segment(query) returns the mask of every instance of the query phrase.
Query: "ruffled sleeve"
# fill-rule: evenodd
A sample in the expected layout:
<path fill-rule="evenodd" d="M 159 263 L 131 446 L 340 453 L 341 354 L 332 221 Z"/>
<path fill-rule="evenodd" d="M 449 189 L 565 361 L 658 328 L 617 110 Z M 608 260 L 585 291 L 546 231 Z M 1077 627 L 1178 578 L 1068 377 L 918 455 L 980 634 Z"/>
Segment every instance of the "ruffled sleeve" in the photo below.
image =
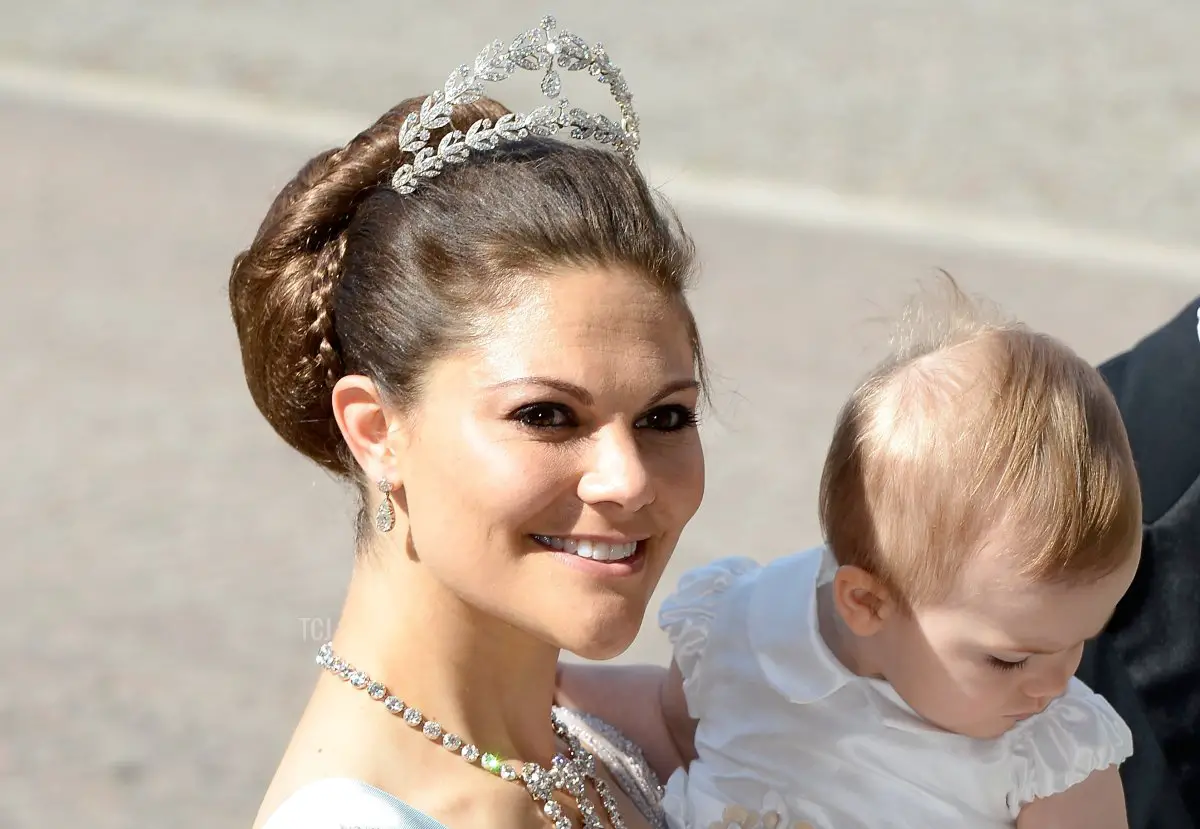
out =
<path fill-rule="evenodd" d="M 701 665 L 710 635 L 712 625 L 729 587 L 744 575 L 761 569 L 761 565 L 749 558 L 740 557 L 722 559 L 687 572 L 681 578 L 675 592 L 664 601 L 659 612 L 659 626 L 666 632 L 673 647 L 674 659 L 683 676 L 685 694 L 691 703 L 698 690 Z"/>
<path fill-rule="evenodd" d="M 1133 741 L 1130 729 L 1106 700 L 1077 679 L 1073 678 L 1066 694 L 1054 702 L 1043 712 L 1025 723 L 1014 732 L 1014 787 L 1008 797 L 1009 810 L 1014 820 L 1023 806 L 1034 800 L 1060 793 L 1080 783 L 1094 772 L 1124 762 L 1133 753 Z"/>

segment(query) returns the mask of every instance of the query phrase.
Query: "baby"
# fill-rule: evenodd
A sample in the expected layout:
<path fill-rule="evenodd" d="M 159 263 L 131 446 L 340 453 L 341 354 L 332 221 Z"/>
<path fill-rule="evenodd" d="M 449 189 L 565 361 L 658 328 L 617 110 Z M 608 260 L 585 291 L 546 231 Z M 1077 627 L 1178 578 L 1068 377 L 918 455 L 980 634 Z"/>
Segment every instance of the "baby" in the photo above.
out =
<path fill-rule="evenodd" d="M 954 289 L 954 308 L 927 321 L 916 319 L 892 356 L 861 384 L 840 412 L 822 475 L 819 510 L 826 546 L 760 565 L 747 557 L 721 560 L 686 574 L 661 609 L 660 622 L 675 650 L 671 669 L 563 666 L 559 700 L 596 713 L 640 741 L 667 783 L 663 804 L 671 829 L 845 829 L 1003 827 L 1127 827 L 1118 767 L 1133 751 L 1129 729 L 1107 703 L 1074 677 L 1085 641 L 1102 631 L 1138 567 L 1141 535 L 1140 493 L 1130 449 L 1116 404 L 1098 373 L 1061 343 L 1015 324 L 987 320 Z"/>

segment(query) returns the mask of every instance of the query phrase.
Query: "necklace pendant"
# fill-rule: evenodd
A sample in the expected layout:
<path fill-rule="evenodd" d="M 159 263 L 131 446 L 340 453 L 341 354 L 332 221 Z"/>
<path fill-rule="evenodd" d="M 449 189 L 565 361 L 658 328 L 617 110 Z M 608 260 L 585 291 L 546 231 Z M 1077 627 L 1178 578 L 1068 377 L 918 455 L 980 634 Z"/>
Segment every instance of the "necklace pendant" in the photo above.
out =
<path fill-rule="evenodd" d="M 549 801 L 556 787 L 554 776 L 534 763 L 526 763 L 522 770 L 521 777 L 526 786 L 527 790 L 533 799 L 538 802 Z"/>
<path fill-rule="evenodd" d="M 556 777 L 557 788 L 577 799 L 585 795 L 586 779 L 576 764 L 563 755 L 556 755 L 553 760 L 553 767 Z"/>
<path fill-rule="evenodd" d="M 594 783 L 596 790 L 600 797 L 604 808 L 609 817 L 612 829 L 625 829 L 625 825 L 618 809 L 618 804 L 609 787 L 606 781 L 599 779 L 595 779 Z"/>
<path fill-rule="evenodd" d="M 544 805 L 543 810 L 547 817 L 554 823 L 555 829 L 574 829 L 571 819 L 564 813 L 560 804 L 556 801 L 552 800 L 548 800 Z"/>
<path fill-rule="evenodd" d="M 598 815 L 594 805 L 588 797 L 584 796 L 578 800 L 578 807 L 582 817 L 582 823 L 583 829 L 604 829 L 603 823 Z"/>

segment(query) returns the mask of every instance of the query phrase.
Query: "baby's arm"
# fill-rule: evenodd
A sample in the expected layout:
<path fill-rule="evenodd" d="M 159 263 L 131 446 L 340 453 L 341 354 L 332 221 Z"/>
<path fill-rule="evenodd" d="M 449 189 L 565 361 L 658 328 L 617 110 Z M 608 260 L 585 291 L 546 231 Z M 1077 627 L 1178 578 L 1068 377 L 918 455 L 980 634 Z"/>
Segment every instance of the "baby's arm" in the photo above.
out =
<path fill-rule="evenodd" d="M 1080 783 L 1057 794 L 1031 802 L 1020 810 L 1017 823 L 1018 829 L 1129 829 L 1123 788 L 1117 766 L 1113 765 L 1094 772 Z"/>
<path fill-rule="evenodd" d="M 753 560 L 745 557 L 722 559 L 689 571 L 681 577 L 676 591 L 663 601 L 657 621 L 672 645 L 673 661 L 669 669 L 653 666 L 620 666 L 559 664 L 557 703 L 602 718 L 639 745 L 652 768 L 664 784 L 679 767 L 687 767 L 696 758 L 695 739 L 697 724 L 691 713 L 702 715 L 710 708 L 706 663 L 722 664 L 722 650 L 708 655 L 710 629 L 721 615 L 731 588 L 746 579 L 753 580 L 762 567 Z"/>
<path fill-rule="evenodd" d="M 639 746 L 661 781 L 665 782 L 675 770 L 688 764 L 695 758 L 694 737 L 697 722 L 689 716 L 679 669 L 673 662 L 670 669 L 649 665 L 627 666 L 560 664 L 556 702 L 560 705 L 597 716 L 622 732 Z"/>

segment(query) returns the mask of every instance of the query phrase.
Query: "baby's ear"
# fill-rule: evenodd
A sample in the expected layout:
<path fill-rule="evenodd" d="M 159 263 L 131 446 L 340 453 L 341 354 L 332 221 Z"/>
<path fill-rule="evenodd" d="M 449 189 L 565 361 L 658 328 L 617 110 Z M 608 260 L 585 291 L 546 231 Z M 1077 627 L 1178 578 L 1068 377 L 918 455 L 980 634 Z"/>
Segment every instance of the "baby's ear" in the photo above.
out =
<path fill-rule="evenodd" d="M 871 636 L 879 631 L 888 617 L 894 610 L 894 600 L 891 593 L 881 581 L 863 569 L 855 566 L 846 565 L 838 568 L 832 584 L 835 605 L 839 614 L 847 626 L 858 636 Z"/>

